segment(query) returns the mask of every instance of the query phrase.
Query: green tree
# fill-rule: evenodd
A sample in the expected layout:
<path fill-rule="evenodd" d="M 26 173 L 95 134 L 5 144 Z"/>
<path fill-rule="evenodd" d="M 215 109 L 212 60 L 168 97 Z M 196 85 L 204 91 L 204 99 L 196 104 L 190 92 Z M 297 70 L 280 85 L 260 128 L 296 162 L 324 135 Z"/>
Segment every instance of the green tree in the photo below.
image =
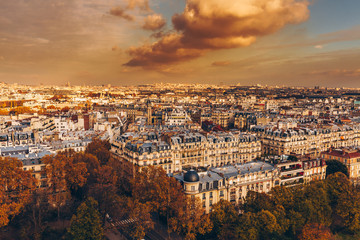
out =
<path fill-rule="evenodd" d="M 348 169 L 345 164 L 337 160 L 330 160 L 326 161 L 327 166 L 326 171 L 326 177 L 327 177 L 332 174 L 339 172 L 342 172 L 344 174 L 348 177 L 349 177 L 349 174 Z"/>
<path fill-rule="evenodd" d="M 267 210 L 263 210 L 256 214 L 256 218 L 255 223 L 258 229 L 260 239 L 271 239 L 275 236 L 279 235 L 281 229 L 274 214 Z"/>
<path fill-rule="evenodd" d="M 340 216 L 342 217 L 343 223 L 345 227 L 349 232 L 354 233 L 360 230 L 360 193 L 353 188 L 350 188 L 349 191 L 345 191 L 340 194 L 337 207 L 336 208 L 336 213 Z"/>
<path fill-rule="evenodd" d="M 339 199 L 341 194 L 345 192 L 351 191 L 350 187 L 352 187 L 349 180 L 346 176 L 346 175 L 341 172 L 337 172 L 337 173 L 332 174 L 326 179 L 327 189 L 331 207 L 334 209 L 338 204 Z"/>
<path fill-rule="evenodd" d="M 73 240 L 99 240 L 103 239 L 103 231 L 99 212 L 97 209 L 98 204 L 93 198 L 89 198 L 84 202 L 77 208 L 76 215 L 72 215 L 71 224 L 69 231 L 70 238 Z"/>
<path fill-rule="evenodd" d="M 229 202 L 224 200 L 219 200 L 221 201 L 213 205 L 211 215 L 210 213 L 210 218 L 213 224 L 212 235 L 216 236 L 219 239 L 234 239 L 235 229 L 239 219 L 239 215 L 237 210 L 235 209 L 234 205 Z"/>
<path fill-rule="evenodd" d="M 327 190 L 325 184 L 321 183 L 314 183 L 307 186 L 298 193 L 297 196 L 302 195 L 302 199 L 295 200 L 296 205 L 296 209 L 298 209 L 306 219 L 306 223 L 316 223 L 323 224 L 328 227 L 331 223 L 331 214 L 332 210 L 328 199 Z"/>
<path fill-rule="evenodd" d="M 257 240 L 259 237 L 259 232 L 256 225 L 255 226 L 256 220 L 256 214 L 251 212 L 249 212 L 241 215 L 239 220 L 239 224 L 237 225 L 236 232 L 237 239 Z"/>
<path fill-rule="evenodd" d="M 246 196 L 244 204 L 240 207 L 246 212 L 254 212 L 254 213 L 258 212 L 262 210 L 269 210 L 269 211 L 273 210 L 274 206 L 273 202 L 271 198 L 268 194 L 264 193 L 260 193 L 253 191 L 249 191 Z"/>

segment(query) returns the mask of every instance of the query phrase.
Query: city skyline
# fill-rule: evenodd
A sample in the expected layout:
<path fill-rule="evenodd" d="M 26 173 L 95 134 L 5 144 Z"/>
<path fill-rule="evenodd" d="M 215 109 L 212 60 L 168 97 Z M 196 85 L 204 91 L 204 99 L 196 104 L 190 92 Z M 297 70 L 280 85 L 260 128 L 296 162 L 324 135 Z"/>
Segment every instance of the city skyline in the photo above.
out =
<path fill-rule="evenodd" d="M 158 0 L 101 1 L 97 0 L 55 1 L 34 0 L 28 1 L 15 0 L 0 2 L 0 82 L 28 84 L 62 85 L 69 82 L 73 85 L 96 85 L 100 84 L 129 85 L 152 83 L 201 83 L 233 85 L 239 84 L 244 85 L 260 84 L 265 85 L 350 87 L 360 87 L 359 47 L 360 33 L 360 17 L 357 13 L 360 3 L 354 0 L 344 2 L 319 0 L 315 1 L 278 0 L 270 1 L 253 0 L 241 1 L 228 0 L 222 2 L 198 0 L 178 1 L 174 2 Z"/>

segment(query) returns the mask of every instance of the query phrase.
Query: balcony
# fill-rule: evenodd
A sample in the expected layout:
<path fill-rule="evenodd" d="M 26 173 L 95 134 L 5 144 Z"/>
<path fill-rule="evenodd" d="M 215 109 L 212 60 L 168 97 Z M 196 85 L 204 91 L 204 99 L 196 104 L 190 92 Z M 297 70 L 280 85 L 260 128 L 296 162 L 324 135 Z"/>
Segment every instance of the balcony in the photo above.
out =
<path fill-rule="evenodd" d="M 297 174 L 298 175 L 290 176 L 284 176 L 280 177 L 281 181 L 281 182 L 285 182 L 301 179 L 305 178 L 304 177 L 303 175 Z"/>

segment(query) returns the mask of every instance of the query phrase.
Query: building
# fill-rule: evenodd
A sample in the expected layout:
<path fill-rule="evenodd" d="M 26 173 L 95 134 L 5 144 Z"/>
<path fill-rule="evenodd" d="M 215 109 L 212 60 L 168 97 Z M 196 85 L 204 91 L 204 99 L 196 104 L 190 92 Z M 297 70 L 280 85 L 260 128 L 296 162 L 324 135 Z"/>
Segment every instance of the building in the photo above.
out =
<path fill-rule="evenodd" d="M 231 165 L 215 168 L 211 168 L 207 171 L 198 173 L 194 170 L 190 170 L 185 173 L 181 173 L 173 176 L 183 185 L 185 194 L 191 197 L 198 198 L 202 201 L 202 206 L 205 213 L 210 213 L 212 205 L 220 201 L 221 199 L 229 201 L 235 204 L 243 201 L 249 191 L 254 191 L 262 193 L 267 193 L 275 186 L 280 185 L 279 172 L 277 168 L 267 163 L 261 162 L 250 162 L 248 163 Z"/>
<path fill-rule="evenodd" d="M 286 129 L 269 126 L 257 126 L 252 128 L 252 131 L 256 133 L 261 140 L 262 144 L 262 153 L 268 155 L 281 155 L 298 154 L 302 155 L 309 154 L 313 157 L 319 157 L 321 152 L 328 150 L 331 147 L 339 148 L 340 147 L 345 147 L 358 146 L 360 141 L 360 126 L 356 124 L 350 126 L 346 125 L 341 126 L 335 125 L 331 125 L 315 128 L 290 128 Z"/>
<path fill-rule="evenodd" d="M 183 132 L 169 132 L 161 133 L 151 132 L 139 134 L 132 132 L 128 132 L 118 137 L 112 144 L 112 151 L 116 157 L 121 158 L 140 166 L 159 165 L 163 167 L 167 173 L 177 172 L 194 167 L 217 167 L 229 164 L 249 162 L 261 157 L 261 145 L 259 139 L 254 135 L 237 132 L 233 133 L 222 132 L 207 134 L 208 135 L 195 131 L 185 131 Z"/>
<path fill-rule="evenodd" d="M 360 179 L 360 153 L 358 150 L 349 148 L 343 148 L 337 149 L 331 148 L 327 151 L 325 151 L 321 153 L 322 158 L 325 160 L 337 160 L 343 163 L 347 167 L 349 174 L 349 176 L 350 180 L 357 184 L 359 183 Z"/>

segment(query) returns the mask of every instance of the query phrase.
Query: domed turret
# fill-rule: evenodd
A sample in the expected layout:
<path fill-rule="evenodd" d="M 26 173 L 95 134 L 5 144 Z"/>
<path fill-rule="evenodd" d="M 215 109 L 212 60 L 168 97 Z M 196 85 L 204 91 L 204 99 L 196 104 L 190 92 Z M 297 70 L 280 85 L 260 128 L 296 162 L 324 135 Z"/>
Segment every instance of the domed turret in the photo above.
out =
<path fill-rule="evenodd" d="M 198 182 L 199 180 L 199 176 L 195 170 L 190 170 L 186 172 L 184 176 L 184 181 L 187 182 Z"/>

